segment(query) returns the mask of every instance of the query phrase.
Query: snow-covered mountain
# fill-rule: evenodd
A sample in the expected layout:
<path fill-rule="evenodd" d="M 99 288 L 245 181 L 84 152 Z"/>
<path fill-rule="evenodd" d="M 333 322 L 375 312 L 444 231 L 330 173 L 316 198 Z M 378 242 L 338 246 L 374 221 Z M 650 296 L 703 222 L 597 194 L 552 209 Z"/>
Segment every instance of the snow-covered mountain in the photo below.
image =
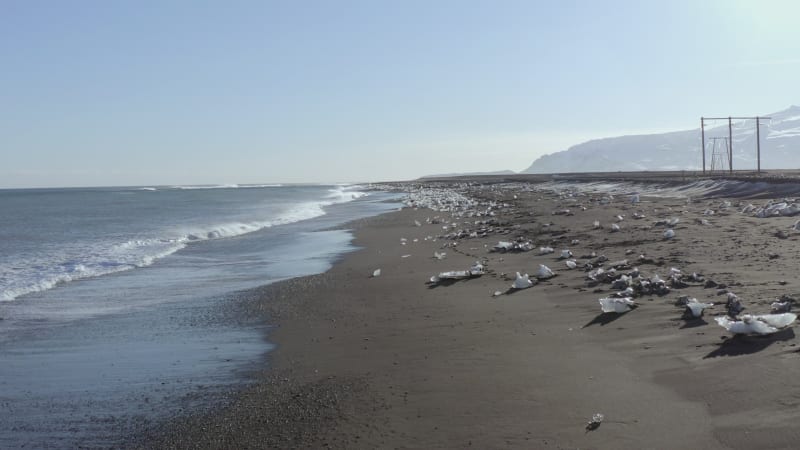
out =
<path fill-rule="evenodd" d="M 697 129 L 658 134 L 625 136 L 592 140 L 573 146 L 567 150 L 540 157 L 522 173 L 547 173 L 661 170 L 700 170 L 702 166 L 699 126 Z M 785 110 L 767 115 L 771 120 L 761 119 L 761 169 L 791 169 L 800 168 L 800 106 L 792 106 Z M 755 120 L 733 122 L 733 169 L 738 170 L 755 170 L 757 163 Z M 727 121 L 706 122 L 706 167 L 710 169 L 712 148 L 711 137 L 728 137 Z M 718 142 L 719 150 L 724 153 L 722 140 Z"/>
<path fill-rule="evenodd" d="M 477 176 L 505 175 L 512 175 L 516 173 L 516 172 L 509 170 L 501 170 L 503 171 L 479 172 L 455 173 L 434 174 L 430 175 L 422 176 L 421 179 L 442 178 L 464 177 Z"/>

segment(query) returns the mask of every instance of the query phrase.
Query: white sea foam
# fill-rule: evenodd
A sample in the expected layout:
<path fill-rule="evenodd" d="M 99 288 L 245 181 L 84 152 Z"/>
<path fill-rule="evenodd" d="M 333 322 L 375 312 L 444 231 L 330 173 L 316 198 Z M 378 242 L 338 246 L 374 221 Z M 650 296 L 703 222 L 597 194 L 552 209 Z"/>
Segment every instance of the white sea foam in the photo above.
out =
<path fill-rule="evenodd" d="M 283 187 L 283 184 L 221 184 L 217 185 L 179 185 L 171 186 L 170 189 L 187 190 L 197 190 L 220 189 L 240 189 L 255 188 L 278 187 Z"/>

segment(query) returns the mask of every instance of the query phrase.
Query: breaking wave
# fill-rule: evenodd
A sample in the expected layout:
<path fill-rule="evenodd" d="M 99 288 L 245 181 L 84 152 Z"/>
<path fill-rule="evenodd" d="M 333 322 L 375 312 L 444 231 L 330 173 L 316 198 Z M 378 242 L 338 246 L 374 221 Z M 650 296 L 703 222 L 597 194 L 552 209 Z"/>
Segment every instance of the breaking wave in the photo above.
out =
<path fill-rule="evenodd" d="M 324 215 L 326 206 L 347 202 L 363 197 L 367 193 L 345 186 L 330 190 L 323 200 L 300 203 L 267 220 L 222 222 L 208 227 L 192 228 L 175 227 L 172 231 L 161 236 L 115 242 L 96 243 L 89 246 L 66 245 L 59 249 L 49 249 L 38 254 L 26 255 L 24 260 L 0 265 L 0 301 L 10 301 L 24 295 L 48 290 L 68 282 L 111 274 L 148 266 L 161 259 L 197 242 L 234 237 L 276 226 L 289 224 L 315 218 Z"/>

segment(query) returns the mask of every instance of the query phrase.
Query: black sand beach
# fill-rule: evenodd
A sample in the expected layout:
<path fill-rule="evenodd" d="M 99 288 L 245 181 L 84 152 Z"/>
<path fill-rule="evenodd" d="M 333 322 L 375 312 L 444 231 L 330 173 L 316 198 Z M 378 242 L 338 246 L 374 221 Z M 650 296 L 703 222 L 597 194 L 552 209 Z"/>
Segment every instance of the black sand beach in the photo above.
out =
<path fill-rule="evenodd" d="M 796 236 L 790 231 L 791 217 L 759 219 L 739 213 L 735 204 L 751 200 L 694 199 L 643 197 L 641 204 L 631 205 L 624 196 L 602 205 L 601 194 L 567 195 L 499 186 L 471 187 L 470 195 L 500 205 L 485 238 L 442 239 L 444 223 L 474 231 L 477 218 L 453 217 L 450 213 L 409 208 L 355 224 L 357 250 L 325 274 L 286 281 L 254 291 L 243 301 L 250 314 L 279 325 L 269 332 L 269 340 L 277 344 L 257 382 L 215 413 L 169 421 L 131 446 L 156 448 L 501 448 L 791 448 L 796 440 L 793 373 L 800 365 L 792 328 L 768 336 L 732 336 L 713 321 L 726 312 L 723 306 L 712 307 L 701 320 L 685 320 L 675 302 L 686 294 L 702 301 L 721 302 L 720 288 L 736 293 L 752 313 L 766 313 L 776 297 L 797 295 Z M 612 317 L 601 313 L 597 300 L 614 292 L 609 285 L 588 283 L 584 270 L 568 270 L 558 258 L 560 248 L 570 248 L 580 262 L 593 252 L 615 262 L 627 258 L 644 274 L 667 276 L 672 267 L 715 281 L 718 288 L 695 282 L 666 294 L 637 297 L 638 309 Z M 534 273 L 541 263 L 550 266 L 558 276 L 525 290 L 494 297 L 496 291 L 507 292 L 516 271 Z M 425 283 L 438 272 L 467 268 L 478 259 L 488 268 L 484 276 L 445 285 Z M 488 251 L 499 241 L 519 237 L 530 239 L 537 248 L 530 252 L 500 253 Z M 665 240 L 657 220 L 678 217 L 674 239 Z M 596 412 L 605 419 L 594 431 L 585 428 Z M 547 244 L 558 250 L 555 254 L 539 255 L 538 248 Z M 616 215 L 623 215 L 619 232 L 609 231 Z M 432 258 L 435 251 L 448 253 L 445 259 Z M 633 212 L 642 212 L 647 218 L 633 219 Z"/>

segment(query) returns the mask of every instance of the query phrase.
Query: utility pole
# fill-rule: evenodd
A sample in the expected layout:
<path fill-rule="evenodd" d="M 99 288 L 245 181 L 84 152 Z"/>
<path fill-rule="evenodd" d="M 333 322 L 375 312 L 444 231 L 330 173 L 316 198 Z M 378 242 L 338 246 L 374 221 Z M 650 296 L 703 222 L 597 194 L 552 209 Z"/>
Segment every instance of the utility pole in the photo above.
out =
<path fill-rule="evenodd" d="M 704 125 L 704 119 L 701 115 L 701 138 L 702 160 L 702 166 L 703 174 L 705 175 L 706 170 L 705 153 L 705 146 Z"/>
<path fill-rule="evenodd" d="M 732 119 L 729 115 L 728 119 L 729 131 L 729 172 L 732 176 L 733 171 L 732 164 L 733 147 L 732 130 Z"/>
<path fill-rule="evenodd" d="M 759 175 L 761 171 L 760 156 L 760 119 L 757 115 L 756 120 L 756 131 L 757 157 L 757 161 L 758 163 L 757 168 L 757 172 Z"/>

